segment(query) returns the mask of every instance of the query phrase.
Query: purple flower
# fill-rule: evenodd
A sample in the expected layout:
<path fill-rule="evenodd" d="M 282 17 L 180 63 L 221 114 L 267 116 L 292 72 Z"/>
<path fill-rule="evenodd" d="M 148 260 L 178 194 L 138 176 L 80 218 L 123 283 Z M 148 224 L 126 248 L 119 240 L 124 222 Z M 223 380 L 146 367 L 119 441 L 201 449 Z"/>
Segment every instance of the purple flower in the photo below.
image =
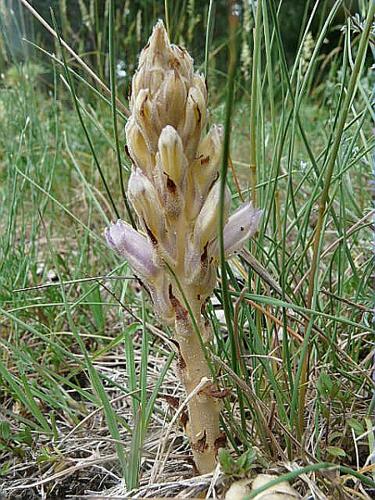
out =
<path fill-rule="evenodd" d="M 151 279 L 156 277 L 160 273 L 160 268 L 153 263 L 153 249 L 152 245 L 146 237 L 136 231 L 128 224 L 121 220 L 118 221 L 105 230 L 105 235 L 108 245 L 119 254 L 126 259 L 136 274 L 146 279 Z"/>
<path fill-rule="evenodd" d="M 224 228 L 223 237 L 224 235 L 224 250 L 226 255 L 228 256 L 241 249 L 248 240 L 250 238 L 255 234 L 258 228 L 261 216 L 263 211 L 253 207 L 252 202 L 248 203 L 244 203 L 229 219 Z"/>
<path fill-rule="evenodd" d="M 229 219 L 224 228 L 223 234 L 224 242 L 224 248 L 225 256 L 229 257 L 237 251 L 241 250 L 245 244 L 256 232 L 258 228 L 260 219 L 263 212 L 262 210 L 254 208 L 251 201 L 250 203 L 245 203 L 237 209 L 237 210 Z M 216 239 L 212 244 L 210 250 L 211 255 L 218 257 L 219 251 L 218 240 Z"/>

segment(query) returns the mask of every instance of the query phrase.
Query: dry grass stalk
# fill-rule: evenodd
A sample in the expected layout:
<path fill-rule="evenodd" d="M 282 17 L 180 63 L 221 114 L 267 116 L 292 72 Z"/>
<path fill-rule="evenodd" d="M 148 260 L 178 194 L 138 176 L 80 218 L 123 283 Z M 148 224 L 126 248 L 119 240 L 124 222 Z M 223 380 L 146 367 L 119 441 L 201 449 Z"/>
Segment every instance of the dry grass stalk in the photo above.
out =
<path fill-rule="evenodd" d="M 127 147 L 134 167 L 128 185 L 128 197 L 139 218 L 140 231 L 136 231 L 125 222 L 119 221 L 106 230 L 108 244 L 126 258 L 150 293 L 155 311 L 163 323 L 174 328 L 174 337 L 179 347 L 178 375 L 189 395 L 205 377 L 212 378 L 202 343 L 210 342 L 211 332 L 202 315 L 204 304 L 212 293 L 216 282 L 216 272 L 219 255 L 217 238 L 219 197 L 218 171 L 221 158 L 222 128 L 215 125 L 202 138 L 207 118 L 207 91 L 204 77 L 193 71 L 193 61 L 187 51 L 170 43 L 163 23 L 159 20 L 148 43 L 140 55 L 138 71 L 134 74 L 130 106 L 131 114 L 126 126 Z M 211 472 L 215 466 L 217 450 L 223 443 L 219 427 L 219 419 L 222 394 L 213 382 L 210 388 L 196 394 L 189 401 L 186 429 L 199 473 Z M 261 212 L 253 208 L 251 203 L 245 203 L 228 219 L 224 229 L 224 244 L 227 257 L 240 249 L 256 231 Z M 225 212 L 228 218 L 231 197 L 228 189 L 225 198 Z M 168 270 L 173 270 L 174 278 Z"/>

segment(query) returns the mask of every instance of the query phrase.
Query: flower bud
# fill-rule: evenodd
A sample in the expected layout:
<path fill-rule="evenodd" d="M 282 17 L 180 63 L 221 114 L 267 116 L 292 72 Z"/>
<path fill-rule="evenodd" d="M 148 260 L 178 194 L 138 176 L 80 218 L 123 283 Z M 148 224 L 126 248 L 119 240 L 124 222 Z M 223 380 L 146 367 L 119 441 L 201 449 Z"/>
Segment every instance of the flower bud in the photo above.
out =
<path fill-rule="evenodd" d="M 183 48 L 173 44 L 171 44 L 171 53 L 172 55 L 170 63 L 172 67 L 178 70 L 181 76 L 187 85 L 188 86 L 192 85 L 193 71 L 193 60 L 188 52 Z"/>
<path fill-rule="evenodd" d="M 176 128 L 181 119 L 181 110 L 184 109 L 187 97 L 187 89 L 183 81 L 178 72 L 179 71 L 171 70 L 165 73 L 164 81 L 163 82 L 158 93 L 155 98 L 155 116 L 157 116 L 160 128 L 161 129 L 167 124 L 169 124 Z"/>
<path fill-rule="evenodd" d="M 158 92 L 164 79 L 164 72 L 168 64 L 170 57 L 170 45 L 167 34 L 162 22 L 158 22 L 155 26 L 152 34 L 147 45 L 142 51 L 139 58 L 138 70 L 133 77 L 132 86 L 132 94 L 131 105 L 134 105 L 134 99 L 142 89 L 148 89 L 151 98 Z M 132 106 L 130 111 L 133 111 Z"/>
<path fill-rule="evenodd" d="M 165 75 L 170 71 L 178 74 L 186 89 L 191 86 L 193 73 L 193 61 L 187 51 L 169 42 L 168 35 L 161 20 L 155 26 L 152 34 L 147 45 L 142 51 L 139 60 L 138 70 L 133 78 L 132 87 L 132 104 L 134 95 L 138 94 L 141 89 L 148 89 L 152 99 L 158 94 L 165 79 Z"/>
<path fill-rule="evenodd" d="M 222 146 L 222 141 L 223 131 L 221 126 L 213 125 L 209 132 L 200 142 L 197 151 L 195 159 L 190 165 L 188 171 L 186 189 L 186 197 L 187 201 L 186 205 L 188 209 L 185 216 L 192 221 L 196 218 L 200 210 L 210 188 L 218 177 L 219 163 L 221 158 Z"/>
<path fill-rule="evenodd" d="M 152 166 L 153 158 L 148 149 L 145 140 L 139 127 L 136 123 L 133 116 L 129 118 L 126 124 L 125 129 L 129 154 L 134 165 L 139 168 L 149 177 L 152 175 Z"/>
<path fill-rule="evenodd" d="M 150 153 L 156 152 L 158 137 L 157 131 L 155 129 L 152 118 L 152 104 L 149 95 L 148 89 L 142 89 L 139 93 L 136 99 L 134 107 L 134 112 L 135 120 L 137 124 L 142 131 L 148 149 Z"/>
<path fill-rule="evenodd" d="M 163 23 L 160 19 L 154 27 L 152 33 L 146 46 L 142 51 L 139 58 L 139 66 L 146 73 L 151 69 L 159 68 L 164 70 L 167 65 L 170 58 L 171 46 Z"/>
<path fill-rule="evenodd" d="M 206 244 L 217 236 L 219 214 L 220 192 L 220 183 L 216 182 L 209 193 L 205 202 L 197 218 L 194 230 L 194 242 L 200 249 L 204 248 Z M 226 219 L 229 210 L 231 199 L 230 192 L 226 186 L 224 200 L 224 215 Z"/>
<path fill-rule="evenodd" d="M 185 116 L 184 120 L 178 128 L 178 131 L 185 147 L 185 154 L 188 160 L 190 161 L 194 159 L 201 134 L 201 132 L 206 122 L 206 101 L 200 90 L 196 87 L 191 87 L 187 98 Z"/>
<path fill-rule="evenodd" d="M 148 71 L 147 72 L 144 67 L 138 70 L 135 74 L 132 80 L 132 90 L 130 102 L 130 109 L 133 114 L 136 98 L 141 90 L 148 90 L 151 97 L 158 92 L 161 86 L 164 79 L 164 70 L 160 68 L 153 68 Z"/>
<path fill-rule="evenodd" d="M 223 127 L 219 125 L 213 125 L 209 131 L 206 135 L 201 141 L 198 147 L 197 153 L 197 157 L 206 161 L 201 162 L 202 166 L 202 175 L 206 171 L 208 167 L 212 164 L 216 166 L 219 164 L 222 152 Z"/>
<path fill-rule="evenodd" d="M 194 73 L 193 76 L 193 86 L 197 87 L 200 91 L 204 98 L 206 102 L 207 100 L 207 88 L 205 79 L 204 75 L 203 75 L 199 73 Z"/>
<path fill-rule="evenodd" d="M 201 141 L 198 147 L 197 154 L 197 158 L 192 166 L 192 175 L 196 188 L 197 194 L 201 197 L 205 197 L 209 188 L 214 180 L 217 178 L 222 151 L 222 144 L 223 130 L 221 126 L 214 125 L 207 134 Z"/>
<path fill-rule="evenodd" d="M 105 231 L 106 240 L 109 246 L 127 260 L 135 273 L 141 277 L 153 281 L 160 272 L 160 268 L 156 266 L 153 261 L 153 248 L 147 238 L 135 230 L 129 225 L 121 220 L 118 220 L 117 223 L 111 225 Z"/>
<path fill-rule="evenodd" d="M 158 144 L 160 162 L 160 166 L 163 172 L 168 175 L 170 179 L 172 179 L 175 184 L 181 186 L 183 181 L 187 165 L 186 159 L 184 155 L 182 142 L 180 137 L 177 132 L 172 126 L 168 125 L 161 132 Z"/>
<path fill-rule="evenodd" d="M 165 235 L 165 223 L 162 208 L 155 188 L 151 181 L 142 173 L 140 169 L 134 169 L 129 179 L 128 186 L 128 197 L 145 228 L 152 242 L 156 245 Z"/>

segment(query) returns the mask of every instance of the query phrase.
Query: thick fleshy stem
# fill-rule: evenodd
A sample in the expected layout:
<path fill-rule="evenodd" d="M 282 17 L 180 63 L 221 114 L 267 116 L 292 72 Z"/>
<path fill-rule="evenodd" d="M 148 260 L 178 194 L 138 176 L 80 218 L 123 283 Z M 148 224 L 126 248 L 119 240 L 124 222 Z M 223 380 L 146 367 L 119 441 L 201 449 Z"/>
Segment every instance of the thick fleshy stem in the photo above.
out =
<path fill-rule="evenodd" d="M 185 423 L 185 429 L 190 441 L 196 467 L 201 474 L 211 472 L 215 467 L 218 448 L 222 447 L 225 443 L 225 437 L 220 431 L 220 418 L 221 402 L 224 392 L 218 390 L 216 385 L 212 382 L 196 393 L 196 389 L 204 378 L 209 380 L 212 376 L 205 352 L 205 346 L 201 344 L 206 340 L 204 333 L 200 339 L 201 331 L 205 329 L 202 314 L 200 301 L 189 300 L 190 311 L 195 319 L 194 323 L 189 313 L 181 304 L 179 300 L 171 294 L 171 300 L 176 314 L 175 325 L 175 339 L 179 344 L 178 375 L 188 396 L 193 394 L 188 403 L 188 417 Z"/>

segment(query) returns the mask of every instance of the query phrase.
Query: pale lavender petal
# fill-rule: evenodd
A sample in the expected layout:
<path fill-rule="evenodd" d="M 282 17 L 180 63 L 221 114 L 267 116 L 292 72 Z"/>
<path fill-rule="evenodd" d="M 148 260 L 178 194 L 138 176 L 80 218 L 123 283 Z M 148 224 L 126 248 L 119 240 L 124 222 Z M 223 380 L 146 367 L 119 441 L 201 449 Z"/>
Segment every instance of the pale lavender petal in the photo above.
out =
<path fill-rule="evenodd" d="M 105 235 L 108 245 L 128 261 L 135 273 L 147 279 L 153 278 L 157 276 L 160 270 L 153 262 L 153 249 L 152 245 L 147 238 L 135 230 L 128 224 L 121 220 L 118 221 L 105 230 Z"/>
<path fill-rule="evenodd" d="M 251 202 L 242 205 L 229 219 L 224 228 L 223 237 L 224 235 L 224 250 L 226 255 L 228 256 L 241 249 L 248 240 L 250 238 L 254 235 L 258 228 L 261 216 L 263 211 L 253 207 Z"/>

